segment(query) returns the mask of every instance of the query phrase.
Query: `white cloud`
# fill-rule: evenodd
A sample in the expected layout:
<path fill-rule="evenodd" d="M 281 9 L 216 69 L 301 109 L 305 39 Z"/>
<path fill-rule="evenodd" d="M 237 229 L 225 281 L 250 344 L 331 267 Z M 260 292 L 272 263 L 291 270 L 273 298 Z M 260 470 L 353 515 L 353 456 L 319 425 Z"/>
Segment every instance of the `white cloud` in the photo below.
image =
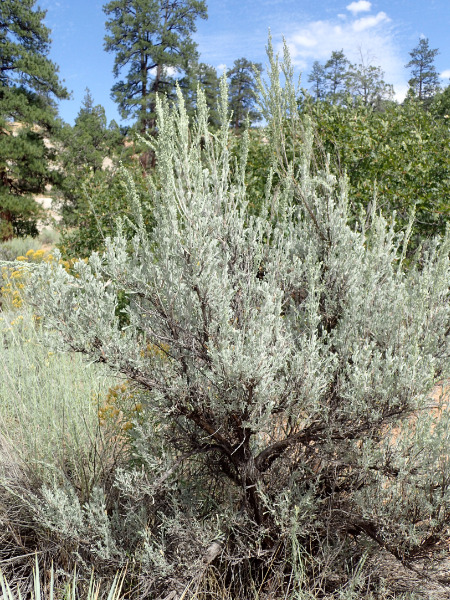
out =
<path fill-rule="evenodd" d="M 371 2 L 370 2 L 366 0 L 358 0 L 360 1 L 355 1 L 346 6 L 346 9 L 354 14 L 356 14 L 360 12 L 369 12 L 371 9 Z"/>
<path fill-rule="evenodd" d="M 304 34 L 300 33 L 296 38 L 296 43 L 301 46 L 305 48 L 313 48 L 317 45 L 318 41 L 312 33 L 313 32 L 306 32 L 306 34 Z"/>
<path fill-rule="evenodd" d="M 175 67 L 170 66 L 165 69 L 165 73 L 169 76 L 171 77 L 177 74 L 178 73 L 178 69 Z M 154 67 L 149 71 L 152 76 L 156 75 L 157 71 L 157 69 L 158 68 Z"/>
<path fill-rule="evenodd" d="M 351 17 L 344 21 L 338 17 L 334 19 L 313 21 L 308 24 L 296 26 L 292 24 L 290 35 L 286 36 L 292 59 L 297 68 L 307 73 L 315 59 L 323 63 L 329 59 L 333 51 L 343 50 L 347 58 L 353 63 L 359 63 L 361 59 L 361 54 L 371 56 L 371 65 L 380 66 L 385 73 L 385 82 L 393 84 L 397 99 L 402 100 L 408 88 L 407 83 L 407 74 L 404 68 L 404 57 L 401 50 L 395 41 L 391 25 L 391 20 L 385 12 L 380 12 L 376 15 L 371 15 L 361 18 Z M 362 1 L 348 5 L 353 7 L 358 6 L 361 13 Z M 306 83 L 306 77 L 302 80 Z"/>
<path fill-rule="evenodd" d="M 450 69 L 446 69 L 448 70 L 444 70 L 440 75 L 440 78 L 443 79 L 449 79 L 450 77 Z"/>
<path fill-rule="evenodd" d="M 223 63 L 217 66 L 217 70 L 222 73 L 227 70 L 227 65 Z"/>
<path fill-rule="evenodd" d="M 375 27 L 381 23 L 385 22 L 387 23 L 391 21 L 385 12 L 380 12 L 375 16 L 370 16 L 361 18 L 353 22 L 352 27 L 354 31 L 363 31 L 367 29 Z"/>

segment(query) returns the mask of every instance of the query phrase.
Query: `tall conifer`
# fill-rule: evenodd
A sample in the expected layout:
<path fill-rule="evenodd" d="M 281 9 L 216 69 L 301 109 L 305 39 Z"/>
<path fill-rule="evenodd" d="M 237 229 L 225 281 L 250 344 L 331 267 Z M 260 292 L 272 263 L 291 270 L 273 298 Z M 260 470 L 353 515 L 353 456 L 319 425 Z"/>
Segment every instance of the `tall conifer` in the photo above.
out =
<path fill-rule="evenodd" d="M 439 90 L 439 78 L 434 63 L 435 58 L 439 53 L 439 49 L 430 49 L 428 38 L 421 38 L 417 46 L 410 52 L 411 60 L 407 63 L 406 67 L 411 69 L 412 78 L 409 81 L 410 90 L 421 100 L 425 101 L 433 96 Z"/>
<path fill-rule="evenodd" d="M 263 69 L 260 63 L 254 64 L 245 58 L 241 58 L 234 61 L 233 67 L 226 73 L 229 79 L 230 107 L 233 113 L 232 121 L 235 129 L 241 127 L 248 116 L 250 122 L 261 120 L 261 114 L 256 110 L 257 90 L 256 75 L 262 72 Z"/>
<path fill-rule="evenodd" d="M 345 91 L 348 78 L 348 68 L 350 64 L 342 49 L 339 51 L 333 51 L 330 58 L 325 64 L 325 77 L 328 82 L 328 95 L 333 102 L 337 102 Z"/>
<path fill-rule="evenodd" d="M 54 153 L 44 142 L 44 137 L 51 135 L 56 126 L 56 111 L 54 100 L 69 96 L 58 77 L 56 65 L 48 59 L 50 30 L 42 23 L 46 13 L 35 6 L 35 0 L 3 0 L 0 4 L 0 239 L 5 239 L 14 235 L 36 233 L 36 220 L 40 209 L 31 196 L 42 192 L 53 176 L 48 166 Z"/>
<path fill-rule="evenodd" d="M 153 127 L 155 120 L 155 97 L 158 92 L 171 92 L 174 88 L 174 74 L 182 70 L 188 59 L 196 55 L 196 45 L 190 36 L 196 29 L 195 22 L 197 18 L 207 19 L 207 8 L 204 0 L 157 0 L 113 0 L 104 5 L 104 11 L 109 18 L 106 23 L 108 33 L 105 37 L 105 47 L 106 51 L 115 53 L 114 74 L 116 78 L 120 77 L 122 71 L 126 71 L 125 78 L 118 81 L 112 88 L 112 96 L 118 104 L 123 118 L 137 119 L 140 130 L 145 132 Z"/>
<path fill-rule="evenodd" d="M 63 215 L 67 223 L 71 223 L 72 211 L 78 208 L 79 199 L 84 195 L 83 190 L 89 178 L 102 170 L 104 159 L 111 157 L 121 141 L 122 137 L 118 128 L 114 123 L 108 127 L 104 106 L 95 103 L 90 91 L 87 90 L 73 127 L 68 125 L 64 128 L 61 136 L 63 144 L 63 149 L 60 153 L 58 159 L 61 166 L 62 176 L 59 188 L 63 197 Z"/>
<path fill-rule="evenodd" d="M 216 129 L 220 124 L 220 119 L 218 111 L 218 103 L 220 94 L 219 85 L 219 79 L 216 69 L 211 65 L 201 62 L 191 61 L 186 70 L 186 75 L 180 82 L 180 84 L 186 104 L 187 111 L 190 116 L 194 116 L 197 106 L 197 90 L 199 86 L 205 91 L 205 99 L 209 112 L 209 123 Z"/>
<path fill-rule="evenodd" d="M 319 100 L 324 98 L 326 94 L 326 85 L 327 81 L 324 66 L 318 61 L 314 61 L 311 72 L 308 77 L 308 82 L 313 84 L 311 89 L 315 99 Z"/>

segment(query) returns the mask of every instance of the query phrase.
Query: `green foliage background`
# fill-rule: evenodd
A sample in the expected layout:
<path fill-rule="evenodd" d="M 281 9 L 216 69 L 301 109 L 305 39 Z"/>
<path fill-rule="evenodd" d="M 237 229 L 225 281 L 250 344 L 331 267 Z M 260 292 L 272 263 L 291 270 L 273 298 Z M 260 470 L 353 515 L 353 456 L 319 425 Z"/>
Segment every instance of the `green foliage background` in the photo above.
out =
<path fill-rule="evenodd" d="M 86 171 L 78 186 L 76 207 L 71 209 L 66 220 L 67 226 L 62 228 L 58 246 L 64 258 L 74 258 L 85 257 L 94 251 L 104 250 L 106 237 L 114 236 L 117 231 L 118 218 L 120 218 L 123 230 L 128 239 L 132 239 L 134 232 L 134 227 L 130 221 L 133 211 L 127 191 L 124 172 L 112 170 L 94 172 Z M 148 184 L 140 169 L 135 167 L 133 171 L 133 178 L 142 203 L 144 223 L 150 233 L 153 226 L 153 208 L 149 193 Z"/>
<path fill-rule="evenodd" d="M 444 232 L 449 213 L 450 159 L 450 138 L 448 124 L 431 111 L 425 111 L 419 102 L 409 101 L 401 105 L 389 103 L 382 112 L 375 111 L 356 102 L 346 107 L 317 103 L 305 108 L 304 112 L 309 115 L 316 129 L 318 144 L 324 154 L 329 154 L 333 169 L 348 176 L 351 199 L 355 213 L 360 203 L 366 209 L 376 194 L 378 206 L 388 218 L 395 210 L 399 227 L 405 228 L 412 212 L 415 211 L 414 231 L 416 245 L 422 237 L 428 237 Z"/>

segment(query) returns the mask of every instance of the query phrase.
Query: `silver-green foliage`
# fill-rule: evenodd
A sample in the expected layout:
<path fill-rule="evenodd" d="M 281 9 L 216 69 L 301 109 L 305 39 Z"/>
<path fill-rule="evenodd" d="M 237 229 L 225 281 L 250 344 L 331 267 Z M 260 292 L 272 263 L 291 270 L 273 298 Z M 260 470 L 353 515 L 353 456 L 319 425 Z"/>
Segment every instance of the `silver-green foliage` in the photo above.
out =
<path fill-rule="evenodd" d="M 0 534 L 0 564 L 7 579 L 17 575 L 17 563 L 26 564 L 30 555 L 38 548 L 41 564 L 54 560 L 57 571 L 71 569 L 77 560 L 80 574 L 78 586 L 88 579 L 91 569 L 99 564 L 122 565 L 126 562 L 113 539 L 114 523 L 106 511 L 111 502 L 114 473 L 118 465 L 125 464 L 128 457 L 124 447 L 124 440 L 117 437 L 118 427 L 111 431 L 99 425 L 98 411 L 109 389 L 116 381 L 104 367 L 84 364 L 80 355 L 52 351 L 41 343 L 40 328 L 29 308 L 24 305 L 14 312 L 0 312 L 0 520 L 2 527 Z M 26 584 L 26 577 L 19 577 L 21 590 Z"/>
<path fill-rule="evenodd" d="M 262 104 L 274 164 L 268 170 L 267 191 L 259 217 L 248 215 L 245 184 L 246 137 L 239 161 L 230 159 L 226 83 L 222 81 L 221 128 L 215 136 L 208 131 L 208 117 L 203 91 L 199 91 L 197 118 L 190 125 L 180 94 L 176 107 L 158 100 L 158 136 L 154 142 L 160 186 L 153 188 L 156 224 L 151 239 L 145 230 L 132 180 L 128 181 L 130 199 L 135 209 L 135 236 L 131 243 L 120 234 L 108 241 L 104 254 L 92 254 L 88 263 L 78 262 L 73 276 L 55 263 L 42 265 L 33 273 L 30 296 L 50 330 L 57 330 L 67 346 L 126 375 L 146 389 L 146 411 L 160 438 L 171 450 L 154 470 L 155 481 L 168 467 L 173 482 L 180 464 L 206 464 L 210 471 L 192 468 L 180 484 L 196 490 L 195 500 L 207 504 L 216 484 L 221 487 L 207 518 L 218 516 L 222 529 L 238 539 L 239 523 L 247 522 L 253 543 L 265 549 L 275 546 L 295 523 L 296 537 L 309 549 L 320 539 L 322 547 L 355 549 L 375 542 L 403 561 L 413 560 L 423 546 L 436 547 L 448 527 L 450 498 L 446 476 L 448 445 L 440 427 L 414 425 L 409 416 L 426 408 L 434 384 L 449 374 L 449 236 L 434 241 L 415 260 L 403 265 L 408 235 L 402 236 L 374 210 L 358 229 L 348 226 L 348 200 L 345 178 L 338 180 L 327 170 L 313 174 L 312 134 L 299 117 L 288 53 L 282 64 L 284 85 L 280 85 L 280 68 L 269 47 L 270 84 L 262 87 Z M 126 319 L 119 319 L 116 302 L 119 292 L 127 297 Z M 402 423 L 404 435 L 394 437 L 390 429 Z M 200 472 L 203 482 L 192 483 Z"/>
<path fill-rule="evenodd" d="M 24 256 L 29 249 L 38 250 L 41 248 L 42 244 L 39 239 L 34 238 L 30 236 L 14 238 L 6 242 L 2 242 L 0 245 L 0 260 L 5 261 L 14 261 L 18 256 L 22 255 Z"/>
<path fill-rule="evenodd" d="M 23 305 L 20 310 L 0 313 L 0 417 L 1 435 L 0 450 L 1 462 L 0 473 L 3 477 L 7 474 L 8 464 L 5 452 L 10 454 L 21 470 L 25 470 L 27 477 L 36 482 L 48 484 L 55 479 L 64 479 L 69 472 L 73 484 L 79 489 L 82 498 L 88 497 L 90 489 L 102 478 L 101 472 L 104 466 L 108 443 L 99 429 L 98 420 L 99 403 L 116 380 L 103 368 L 83 363 L 81 356 L 67 353 L 56 353 L 41 343 L 40 328 L 29 308 Z M 91 457 L 96 456 L 96 462 Z"/>

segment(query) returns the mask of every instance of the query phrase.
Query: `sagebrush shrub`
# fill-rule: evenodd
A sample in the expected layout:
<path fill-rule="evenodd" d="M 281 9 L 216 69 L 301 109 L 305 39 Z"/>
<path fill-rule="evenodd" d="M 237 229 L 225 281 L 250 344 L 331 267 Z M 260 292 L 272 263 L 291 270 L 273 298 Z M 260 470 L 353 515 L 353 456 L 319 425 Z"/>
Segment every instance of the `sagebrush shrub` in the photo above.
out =
<path fill-rule="evenodd" d="M 119 231 L 114 239 L 106 239 L 106 251 L 76 264 L 72 275 L 55 261 L 33 270 L 29 297 L 49 330 L 56 330 L 67 347 L 103 364 L 140 386 L 145 398 L 145 422 L 135 427 L 134 469 L 121 473 L 117 484 L 125 498 L 116 510 L 144 532 L 134 547 L 146 552 L 153 570 L 147 585 L 168 590 L 200 566 L 215 535 L 224 551 L 214 559 L 243 597 L 270 584 L 291 595 L 318 578 L 327 591 L 339 588 L 362 556 L 383 549 L 405 566 L 443 547 L 449 526 L 450 502 L 448 471 L 447 411 L 443 411 L 439 425 L 408 428 L 411 414 L 422 420 L 434 384 L 449 375 L 449 235 L 429 243 L 406 268 L 403 264 L 408 240 L 374 210 L 356 227 L 349 225 L 346 180 L 313 168 L 313 135 L 298 113 L 288 54 L 282 64 L 284 87 L 280 83 L 280 68 L 269 47 L 270 84 L 260 90 L 272 159 L 259 215 L 249 214 L 246 193 L 246 133 L 238 161 L 230 159 L 226 83 L 222 81 L 221 130 L 213 136 L 208 129 L 208 114 L 203 92 L 199 90 L 197 118 L 190 124 L 180 94 L 174 107 L 161 98 L 158 102 L 158 136 L 152 143 L 160 183 L 152 188 L 156 226 L 149 237 L 131 178 L 127 183 L 134 212 L 135 237 L 130 241 Z M 302 578 L 285 576 L 301 550 L 308 556 Z M 404 434 L 394 443 L 388 432 L 402 422 Z M 130 514 L 133 498 L 142 497 L 141 513 Z M 125 296 L 124 319 L 117 312 L 119 294 Z"/>

